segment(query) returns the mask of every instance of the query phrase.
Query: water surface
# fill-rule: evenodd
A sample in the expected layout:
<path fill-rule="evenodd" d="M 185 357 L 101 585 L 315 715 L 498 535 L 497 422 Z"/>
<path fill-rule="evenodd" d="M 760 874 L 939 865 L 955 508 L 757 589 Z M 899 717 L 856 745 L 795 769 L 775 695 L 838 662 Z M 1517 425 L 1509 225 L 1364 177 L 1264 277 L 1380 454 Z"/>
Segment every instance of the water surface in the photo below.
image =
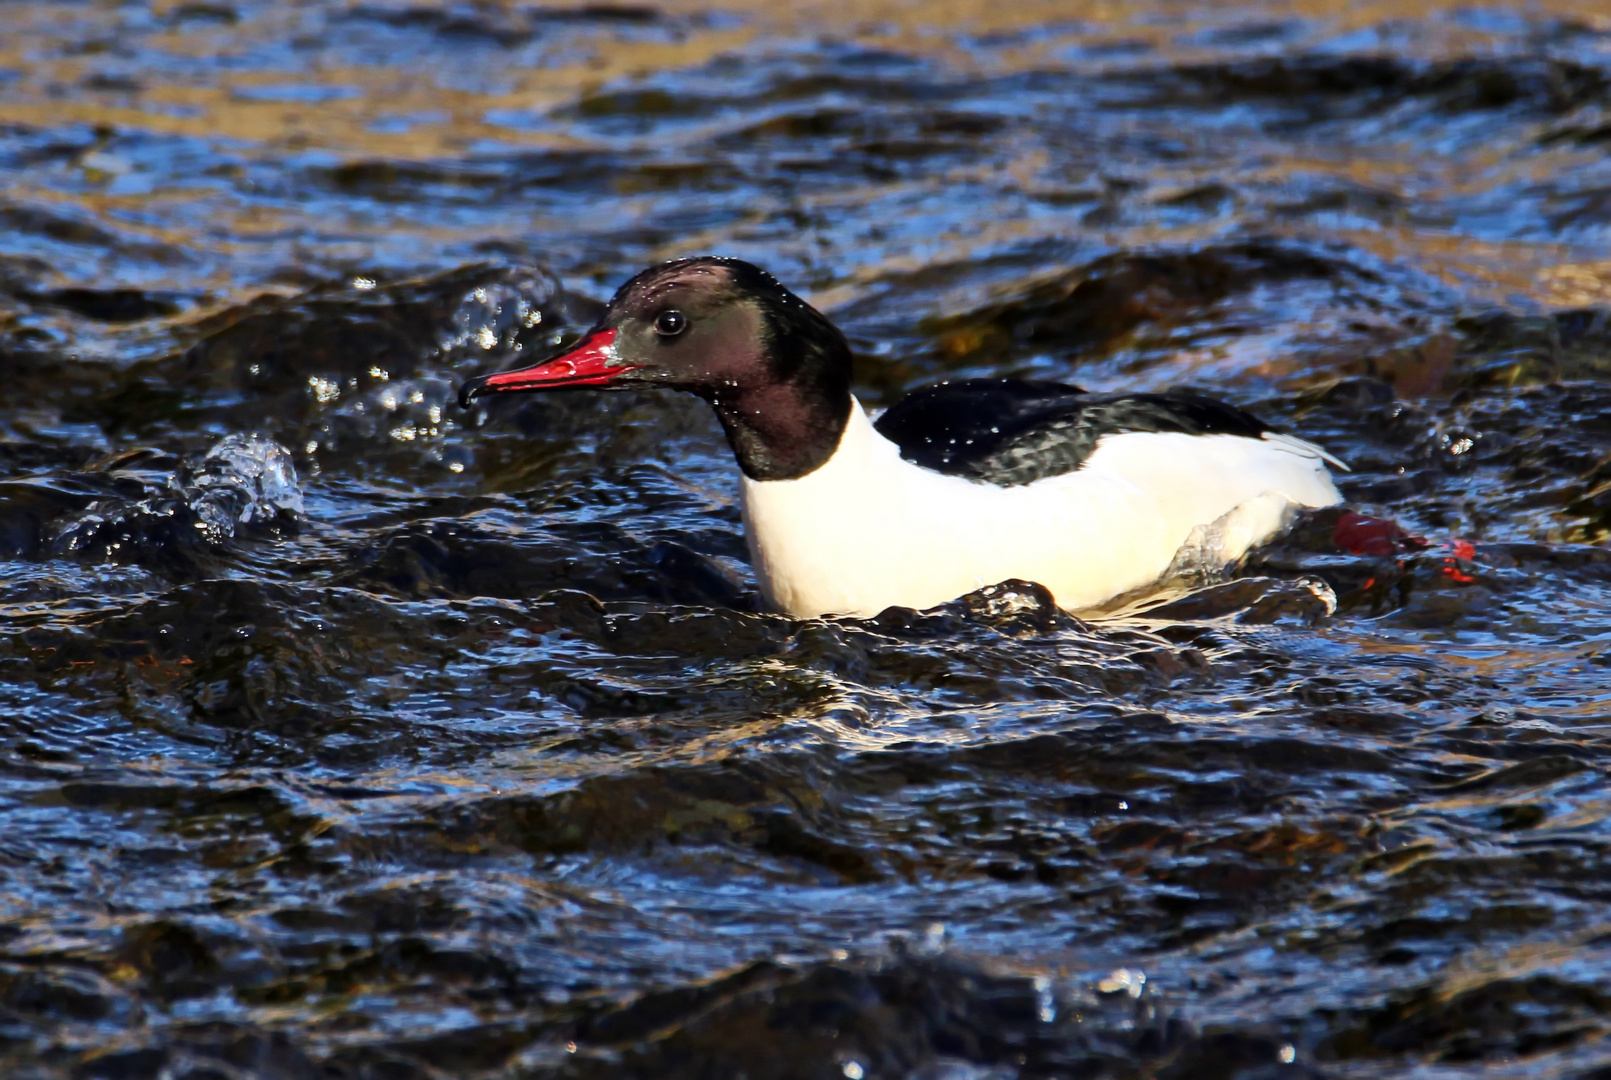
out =
<path fill-rule="evenodd" d="M 1611 24 L 1597 5 L 1173 4 L 909 4 L 554 7 L 427 2 L 9 2 L 0 7 L 0 873 L 0 1060 L 8 1076 L 97 1078 L 762 1077 L 1597 1077 L 1611 1075 L 1611 164 Z M 1346 457 L 1349 504 L 1408 531 L 1364 555 L 1336 547 L 1337 514 L 1317 514 L 1229 579 L 1178 590 L 1121 619 L 1073 620 L 1021 588 L 867 621 L 796 621 L 756 612 L 727 451 L 709 411 L 693 398 L 581 394 L 453 406 L 461 379 L 526 360 L 586 327 L 617 282 L 649 261 L 706 251 L 757 260 L 827 310 L 850 334 L 867 403 L 944 376 L 1048 376 L 1098 388 L 1206 387 Z"/>

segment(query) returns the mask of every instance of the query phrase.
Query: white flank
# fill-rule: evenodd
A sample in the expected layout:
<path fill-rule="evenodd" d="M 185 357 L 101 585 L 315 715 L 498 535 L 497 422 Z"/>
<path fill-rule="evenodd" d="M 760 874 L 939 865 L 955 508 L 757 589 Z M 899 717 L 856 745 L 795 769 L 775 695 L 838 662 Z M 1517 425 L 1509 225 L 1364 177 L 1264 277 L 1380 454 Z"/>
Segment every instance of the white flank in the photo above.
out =
<path fill-rule="evenodd" d="M 1008 489 L 934 472 L 905 462 L 853 399 L 850 421 L 832 458 L 809 475 L 788 481 L 741 481 L 747 538 L 764 597 L 774 608 L 802 618 L 831 614 L 870 616 L 890 606 L 926 608 L 1013 577 L 1046 585 L 1064 609 L 1079 610 L 1157 581 L 1186 544 L 1204 544 L 1203 529 L 1225 520 L 1229 528 L 1214 530 L 1215 554 L 1230 563 L 1283 528 L 1295 506 L 1327 506 L 1341 501 L 1324 463 L 1335 459 L 1313 445 L 1288 436 L 1189 435 L 1174 433 L 1130 433 L 1104 436 L 1078 471 Z"/>

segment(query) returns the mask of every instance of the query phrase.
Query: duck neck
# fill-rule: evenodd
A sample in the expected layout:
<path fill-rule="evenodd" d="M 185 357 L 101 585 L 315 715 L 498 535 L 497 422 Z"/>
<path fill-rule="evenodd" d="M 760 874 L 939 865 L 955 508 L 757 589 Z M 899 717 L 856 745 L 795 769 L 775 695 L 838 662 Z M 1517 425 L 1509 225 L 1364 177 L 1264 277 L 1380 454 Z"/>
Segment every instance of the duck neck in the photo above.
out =
<path fill-rule="evenodd" d="M 833 456 L 848 423 L 854 402 L 847 388 L 835 396 L 802 395 L 789 386 L 771 386 L 737 393 L 712 402 L 740 468 L 752 480 L 764 481 L 798 479 L 817 470 Z"/>
<path fill-rule="evenodd" d="M 720 388 L 706 395 L 714 408 L 742 471 L 752 480 L 794 480 L 816 471 L 834 455 L 855 404 L 850 392 L 851 354 L 843 336 L 816 312 L 805 309 L 816 319 L 811 325 L 793 326 L 775 315 L 766 320 L 764 378 Z"/>

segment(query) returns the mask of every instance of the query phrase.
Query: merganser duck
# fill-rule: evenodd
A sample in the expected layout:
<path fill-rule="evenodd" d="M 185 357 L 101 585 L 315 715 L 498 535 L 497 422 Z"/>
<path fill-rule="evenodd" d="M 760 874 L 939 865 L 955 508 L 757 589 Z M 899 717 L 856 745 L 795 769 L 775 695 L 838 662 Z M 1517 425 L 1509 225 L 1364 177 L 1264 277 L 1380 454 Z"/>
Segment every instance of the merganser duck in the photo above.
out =
<path fill-rule="evenodd" d="M 740 468 L 742 511 L 753 566 L 766 604 L 796 617 L 871 616 L 891 606 L 925 609 L 1008 578 L 1042 583 L 1065 610 L 1085 610 L 1153 583 L 1188 556 L 1227 565 L 1281 530 L 1298 507 L 1323 507 L 1341 501 L 1326 464 L 1347 468 L 1320 447 L 1273 430 L 1243 409 L 1195 393 L 1093 393 L 1049 380 L 973 379 L 920 388 L 872 420 L 850 391 L 852 358 L 847 340 L 829 320 L 760 268 L 736 258 L 702 257 L 673 261 L 642 271 L 620 288 L 597 324 L 563 355 L 527 367 L 473 378 L 462 387 L 461 402 L 505 392 L 668 387 L 697 394 L 713 406 Z"/>

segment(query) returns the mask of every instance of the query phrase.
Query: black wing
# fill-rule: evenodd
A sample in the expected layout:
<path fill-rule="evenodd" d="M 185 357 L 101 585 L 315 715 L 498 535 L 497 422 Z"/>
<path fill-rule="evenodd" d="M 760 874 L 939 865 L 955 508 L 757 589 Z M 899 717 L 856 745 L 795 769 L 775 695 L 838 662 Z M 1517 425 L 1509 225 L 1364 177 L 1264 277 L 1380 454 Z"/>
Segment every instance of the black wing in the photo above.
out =
<path fill-rule="evenodd" d="M 1209 397 L 1188 392 L 1092 394 L 1070 385 L 1046 381 L 979 379 L 937 384 L 914 391 L 875 421 L 876 430 L 899 446 L 903 459 L 938 472 L 1006 486 L 1023 485 L 1078 469 L 1094 450 L 1101 435 L 1131 432 L 1175 432 L 1189 434 L 1231 434 L 1255 438 L 1272 429 L 1246 411 Z"/>

